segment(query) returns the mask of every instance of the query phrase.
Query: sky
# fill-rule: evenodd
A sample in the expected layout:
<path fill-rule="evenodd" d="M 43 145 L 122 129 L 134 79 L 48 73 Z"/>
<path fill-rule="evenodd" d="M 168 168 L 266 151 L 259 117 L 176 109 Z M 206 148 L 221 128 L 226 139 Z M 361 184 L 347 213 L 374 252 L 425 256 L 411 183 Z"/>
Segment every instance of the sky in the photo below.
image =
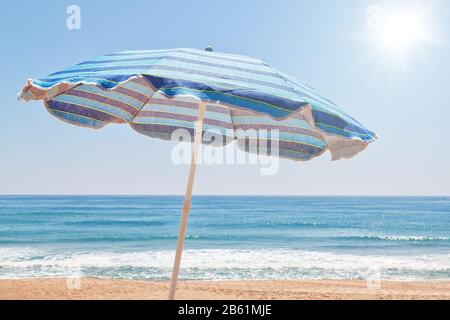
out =
<path fill-rule="evenodd" d="M 111 125 L 101 130 L 86 129 L 66 124 L 49 115 L 41 102 L 19 103 L 15 97 L 29 78 L 37 78 L 100 55 L 125 50 L 189 47 L 202 49 L 209 44 L 217 51 L 257 57 L 311 86 L 379 135 L 379 139 L 354 159 L 331 162 L 328 154 L 308 162 L 281 161 L 278 175 L 262 176 L 258 165 L 202 165 L 198 167 L 194 194 L 236 195 L 450 195 L 450 148 L 448 136 L 448 123 L 450 119 L 450 2 L 446 0 L 403 1 L 353 0 L 246 0 L 171 0 L 167 1 L 141 0 L 118 1 L 84 0 L 30 1 L 18 0 L 3 2 L 0 14 L 1 67 L 0 88 L 0 194 L 184 194 L 189 166 L 174 164 L 171 160 L 172 144 L 137 134 L 126 125 Z M 67 7 L 77 4 L 81 13 L 81 30 L 67 29 Z"/>

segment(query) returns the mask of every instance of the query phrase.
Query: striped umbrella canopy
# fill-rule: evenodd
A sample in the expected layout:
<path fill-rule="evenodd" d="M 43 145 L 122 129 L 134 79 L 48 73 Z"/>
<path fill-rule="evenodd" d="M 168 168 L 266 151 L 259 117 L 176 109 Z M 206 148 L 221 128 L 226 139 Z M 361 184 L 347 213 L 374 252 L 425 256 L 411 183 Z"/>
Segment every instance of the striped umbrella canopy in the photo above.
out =
<path fill-rule="evenodd" d="M 187 130 L 191 135 L 194 147 L 171 285 L 170 298 L 174 298 L 189 210 L 196 165 L 200 143 L 212 143 L 202 139 L 202 133 L 215 132 L 214 142 L 224 145 L 234 140 L 238 141 L 238 146 L 245 151 L 259 153 L 268 151 L 276 143 L 279 157 L 302 161 L 310 160 L 329 150 L 333 160 L 349 158 L 364 150 L 377 136 L 329 100 L 323 97 L 310 87 L 303 84 L 294 77 L 279 71 L 261 60 L 244 56 L 214 52 L 210 47 L 204 50 L 183 48 L 179 49 L 127 51 L 109 54 L 70 67 L 36 80 L 28 80 L 19 97 L 23 100 L 43 100 L 48 111 L 54 116 L 66 122 L 80 126 L 97 129 L 111 123 L 127 123 L 137 132 L 151 137 L 170 140 L 177 129 Z M 277 131 L 277 136 L 256 134 L 249 137 L 247 132 L 252 129 L 256 131 Z M 262 147 L 250 148 L 251 143 Z"/>

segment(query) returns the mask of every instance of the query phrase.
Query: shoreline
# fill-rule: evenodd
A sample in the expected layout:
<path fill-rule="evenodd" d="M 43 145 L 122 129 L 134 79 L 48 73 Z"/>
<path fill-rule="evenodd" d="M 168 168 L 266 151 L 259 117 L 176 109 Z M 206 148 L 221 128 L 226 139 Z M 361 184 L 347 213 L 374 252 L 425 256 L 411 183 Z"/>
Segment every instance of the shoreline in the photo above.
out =
<path fill-rule="evenodd" d="M 267 280 L 203 281 L 180 281 L 176 297 L 181 300 L 346 300 L 450 300 L 450 280 L 394 281 L 369 282 L 360 280 L 283 280 L 277 281 Z M 83 278 L 79 279 L 57 278 L 35 278 L 31 279 L 0 280 L 0 300 L 163 300 L 167 299 L 169 285 L 168 281 L 119 280 L 106 278 Z"/>

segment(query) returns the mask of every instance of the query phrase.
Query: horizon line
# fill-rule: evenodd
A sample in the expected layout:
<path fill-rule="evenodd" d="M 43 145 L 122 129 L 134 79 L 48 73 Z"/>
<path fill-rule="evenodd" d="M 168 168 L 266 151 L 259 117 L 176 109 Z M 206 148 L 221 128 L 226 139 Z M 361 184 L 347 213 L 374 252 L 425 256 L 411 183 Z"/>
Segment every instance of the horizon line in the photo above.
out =
<path fill-rule="evenodd" d="M 310 194 L 312 195 L 305 194 L 301 194 L 297 195 L 293 194 L 226 194 L 197 194 L 192 197 L 450 197 L 450 195 L 444 195 L 446 194 L 438 195 L 440 194 L 435 195 L 405 194 L 404 195 L 400 194 L 387 195 L 379 194 L 355 195 L 347 194 Z M 80 194 L 76 193 L 72 194 L 26 194 L 28 193 L 20 194 L 16 193 L 12 194 L 0 194 L 0 197 L 11 196 L 80 196 L 99 196 L 112 197 L 116 196 L 121 197 L 150 197 L 154 196 L 165 197 L 184 197 L 186 194 Z"/>

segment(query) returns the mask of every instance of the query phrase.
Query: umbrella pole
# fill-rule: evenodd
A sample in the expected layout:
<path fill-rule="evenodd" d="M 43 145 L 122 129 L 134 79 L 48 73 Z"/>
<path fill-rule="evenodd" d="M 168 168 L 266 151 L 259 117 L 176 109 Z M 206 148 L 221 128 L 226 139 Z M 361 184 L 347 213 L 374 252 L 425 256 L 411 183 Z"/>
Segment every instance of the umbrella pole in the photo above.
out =
<path fill-rule="evenodd" d="M 181 223 L 178 237 L 177 248 L 173 268 L 170 286 L 169 296 L 169 300 L 174 300 L 177 286 L 182 254 L 188 219 L 190 209 L 194 178 L 195 178 L 196 166 L 199 152 L 202 140 L 203 123 L 206 107 L 206 102 L 200 101 L 198 108 L 198 119 L 195 125 L 195 133 L 193 151 L 186 192 L 182 214 Z"/>

